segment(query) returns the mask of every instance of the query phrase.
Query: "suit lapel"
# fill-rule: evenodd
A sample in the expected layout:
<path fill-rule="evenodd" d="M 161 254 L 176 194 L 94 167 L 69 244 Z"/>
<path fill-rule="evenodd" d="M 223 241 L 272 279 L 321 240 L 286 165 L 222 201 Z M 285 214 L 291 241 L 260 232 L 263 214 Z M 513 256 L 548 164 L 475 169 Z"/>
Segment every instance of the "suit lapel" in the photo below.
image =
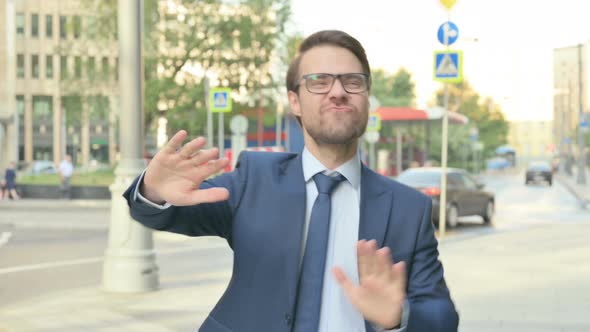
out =
<path fill-rule="evenodd" d="M 378 248 L 382 247 L 390 216 L 392 201 L 392 196 L 391 192 L 387 191 L 383 182 L 377 174 L 367 168 L 366 166 L 362 165 L 361 174 L 361 200 L 359 230 L 359 239 L 365 239 L 367 240 L 376 239 Z"/>
<path fill-rule="evenodd" d="M 298 275 L 299 277 L 299 265 L 301 257 L 303 225 L 305 221 L 306 201 L 306 187 L 304 179 L 301 154 L 298 154 L 295 158 L 285 161 L 281 166 L 279 177 L 281 192 L 284 193 L 285 199 L 284 203 L 279 207 L 283 218 L 284 232 L 281 240 L 285 251 L 285 275 L 288 279 L 286 283 L 288 297 L 294 307 L 296 298 Z"/>

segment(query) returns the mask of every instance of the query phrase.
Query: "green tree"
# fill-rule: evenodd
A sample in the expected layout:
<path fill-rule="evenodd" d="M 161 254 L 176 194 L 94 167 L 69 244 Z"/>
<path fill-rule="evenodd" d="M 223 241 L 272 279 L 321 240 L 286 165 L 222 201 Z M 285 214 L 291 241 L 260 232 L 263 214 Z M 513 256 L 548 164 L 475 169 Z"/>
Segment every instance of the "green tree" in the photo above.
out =
<path fill-rule="evenodd" d="M 457 149 L 449 136 L 449 160 L 460 160 L 464 154 L 465 144 L 469 144 L 469 129 L 473 127 L 478 128 L 478 140 L 484 144 L 483 157 L 488 158 L 493 156 L 496 148 L 506 143 L 509 128 L 509 124 L 498 105 L 490 98 L 482 98 L 472 88 L 467 81 L 456 84 L 449 84 L 449 109 L 461 113 L 469 118 L 469 124 L 462 129 L 463 138 L 456 138 L 458 143 Z M 443 105 L 444 99 L 444 89 L 440 88 L 436 93 L 436 98 L 438 105 Z"/>
<path fill-rule="evenodd" d="M 233 90 L 234 112 L 253 107 L 258 100 L 267 98 L 282 82 L 275 82 L 271 74 L 271 62 L 275 51 L 285 34 L 284 27 L 291 14 L 289 0 L 242 0 L 238 1 L 208 0 L 176 0 L 165 2 L 154 0 L 146 0 L 144 6 L 145 122 L 149 133 L 155 129 L 155 120 L 161 113 L 166 116 L 170 133 L 180 129 L 186 129 L 193 135 L 203 135 L 206 122 L 204 75 L 211 77 L 210 85 L 229 87 Z M 111 40 L 116 34 L 117 0 L 98 1 L 86 0 L 98 15 L 97 30 L 104 40 Z"/>
<path fill-rule="evenodd" d="M 375 96 L 383 106 L 414 106 L 415 102 L 415 85 L 409 72 L 405 69 L 401 68 L 393 75 L 382 69 L 377 69 L 372 72 L 372 83 L 371 94 Z"/>

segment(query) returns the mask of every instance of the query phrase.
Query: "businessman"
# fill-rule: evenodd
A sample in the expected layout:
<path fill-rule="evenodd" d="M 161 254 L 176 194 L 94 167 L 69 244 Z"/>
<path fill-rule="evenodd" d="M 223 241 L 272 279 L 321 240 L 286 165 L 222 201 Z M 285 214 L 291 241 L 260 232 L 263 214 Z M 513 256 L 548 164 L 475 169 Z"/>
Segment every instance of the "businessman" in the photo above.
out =
<path fill-rule="evenodd" d="M 146 170 L 125 193 L 133 218 L 150 228 L 194 236 L 215 235 L 225 238 L 234 252 L 233 274 L 226 291 L 201 327 L 200 331 L 294 331 L 298 332 L 369 331 L 453 332 L 457 330 L 458 316 L 444 280 L 431 218 L 431 199 L 416 191 L 375 173 L 362 164 L 358 155 L 358 143 L 367 126 L 371 77 L 370 68 L 363 46 L 345 31 L 319 31 L 304 40 L 288 70 L 286 84 L 291 111 L 297 118 L 303 130 L 305 148 L 301 154 L 243 152 L 233 172 L 211 178 L 228 164 L 228 159 L 218 159 L 218 149 L 204 149 L 205 141 L 201 136 L 183 144 L 188 134 L 181 130 L 155 156 Z"/>

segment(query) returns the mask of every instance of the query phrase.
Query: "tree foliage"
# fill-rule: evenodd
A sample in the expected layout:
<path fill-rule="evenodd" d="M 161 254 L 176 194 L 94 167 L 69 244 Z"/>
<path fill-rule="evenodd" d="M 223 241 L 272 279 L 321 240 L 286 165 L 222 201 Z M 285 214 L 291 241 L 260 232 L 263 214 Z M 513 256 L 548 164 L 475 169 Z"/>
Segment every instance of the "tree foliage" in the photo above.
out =
<path fill-rule="evenodd" d="M 379 69 L 372 71 L 372 81 L 371 94 L 377 98 L 382 106 L 414 106 L 415 102 L 415 85 L 412 81 L 411 74 L 406 69 L 401 68 L 393 75 L 382 69 Z"/>
<path fill-rule="evenodd" d="M 469 142 L 469 129 L 473 128 L 477 128 L 478 132 L 478 140 L 484 144 L 484 156 L 489 157 L 493 156 L 496 148 L 506 143 L 509 128 L 509 124 L 499 106 L 494 102 L 492 98 L 483 98 L 471 88 L 468 82 L 454 84 L 449 84 L 449 109 L 461 113 L 469 118 L 468 129 L 463 130 L 465 137 L 459 141 L 463 143 Z M 444 89 L 440 88 L 436 93 L 437 105 L 444 105 Z M 449 146 L 449 156 L 457 157 L 462 154 L 463 147 L 459 146 L 456 152 L 452 153 L 452 150 Z"/>
<path fill-rule="evenodd" d="M 205 76 L 210 77 L 210 86 L 231 87 L 235 111 L 253 106 L 262 98 L 266 99 L 282 82 L 273 81 L 271 64 L 274 59 L 282 60 L 274 54 L 278 45 L 285 40 L 285 25 L 290 16 L 290 0 L 174 0 L 170 1 L 144 0 L 144 54 L 145 80 L 144 84 L 145 112 L 145 123 L 149 131 L 160 114 L 167 118 L 170 133 L 180 129 L 187 129 L 191 135 L 202 135 L 206 126 Z M 117 0 L 87 0 L 89 6 L 93 6 L 98 15 L 98 33 L 107 40 L 116 36 L 117 20 Z"/>

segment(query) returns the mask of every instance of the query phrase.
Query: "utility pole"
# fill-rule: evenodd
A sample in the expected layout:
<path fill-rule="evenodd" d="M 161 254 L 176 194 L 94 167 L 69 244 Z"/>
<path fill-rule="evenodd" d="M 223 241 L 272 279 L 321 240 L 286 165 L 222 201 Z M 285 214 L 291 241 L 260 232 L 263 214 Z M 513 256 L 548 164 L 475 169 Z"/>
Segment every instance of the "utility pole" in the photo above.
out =
<path fill-rule="evenodd" d="M 578 159 L 577 184 L 586 185 L 586 173 L 585 169 L 586 165 L 585 144 L 585 136 L 587 125 L 585 118 L 583 110 L 583 88 L 582 61 L 582 44 L 578 44 L 578 99 L 579 103 L 578 124 Z"/>
<path fill-rule="evenodd" d="M 105 291 L 125 293 L 150 291 L 158 288 L 158 269 L 155 262 L 152 231 L 132 219 L 126 201 L 121 195 L 146 166 L 143 157 L 143 73 L 142 48 L 143 0 L 118 0 L 118 36 L 120 67 L 119 65 L 121 114 L 120 125 L 120 136 L 121 160 L 115 171 L 115 181 L 111 186 L 111 208 L 108 245 L 105 255 L 103 269 L 103 287 Z"/>

